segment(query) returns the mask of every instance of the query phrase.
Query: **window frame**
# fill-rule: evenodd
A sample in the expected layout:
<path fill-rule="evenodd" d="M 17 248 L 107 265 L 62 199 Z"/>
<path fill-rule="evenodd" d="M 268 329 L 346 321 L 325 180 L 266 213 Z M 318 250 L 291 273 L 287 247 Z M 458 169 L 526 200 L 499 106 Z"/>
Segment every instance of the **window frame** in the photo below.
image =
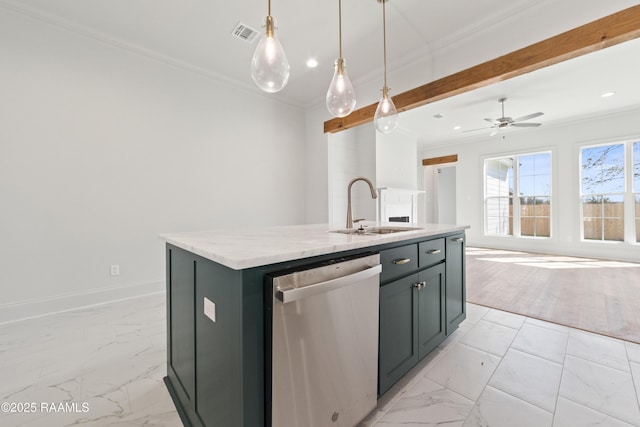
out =
<path fill-rule="evenodd" d="M 638 138 L 629 143 L 630 173 L 629 183 L 630 187 L 631 199 L 629 204 L 631 205 L 631 213 L 630 217 L 633 228 L 631 236 L 631 244 L 640 244 L 640 178 L 638 181 L 638 186 L 636 189 L 635 185 L 636 161 L 634 148 L 638 146 L 638 156 L 639 174 L 640 172 L 640 138 Z"/>
<path fill-rule="evenodd" d="M 551 148 L 544 148 L 533 151 L 514 152 L 493 156 L 488 156 L 483 158 L 482 168 L 483 178 L 482 182 L 483 190 L 483 220 L 484 236 L 488 237 L 530 239 L 543 240 L 550 240 L 554 238 L 554 204 L 553 189 L 555 185 L 554 160 L 554 150 Z M 540 155 L 541 154 L 549 154 L 549 183 L 550 187 L 549 194 L 544 196 L 548 198 L 550 206 L 549 211 L 549 236 L 527 235 L 522 235 L 521 218 L 521 198 L 530 196 L 520 195 L 520 157 Z M 510 157 L 513 161 L 513 194 L 506 196 L 487 196 L 487 161 L 506 159 Z M 499 199 L 500 198 L 511 199 L 512 209 L 512 213 L 510 219 L 512 222 L 512 234 L 497 234 L 489 232 L 488 199 Z M 543 197 L 538 194 L 531 197 Z"/>
<path fill-rule="evenodd" d="M 579 144 L 577 156 L 578 174 L 578 192 L 577 199 L 579 214 L 580 243 L 600 245 L 618 245 L 627 244 L 640 245 L 636 234 L 635 197 L 640 194 L 638 191 L 634 192 L 634 166 L 633 149 L 635 144 L 640 144 L 640 137 L 632 137 L 621 139 L 594 143 L 594 142 Z M 623 199 L 623 240 L 585 239 L 584 220 L 583 197 L 594 194 L 583 194 L 582 181 L 583 177 L 582 158 L 583 149 L 612 145 L 623 145 L 624 188 L 623 192 L 613 193 L 597 193 L 605 196 L 618 195 L 622 195 Z"/>

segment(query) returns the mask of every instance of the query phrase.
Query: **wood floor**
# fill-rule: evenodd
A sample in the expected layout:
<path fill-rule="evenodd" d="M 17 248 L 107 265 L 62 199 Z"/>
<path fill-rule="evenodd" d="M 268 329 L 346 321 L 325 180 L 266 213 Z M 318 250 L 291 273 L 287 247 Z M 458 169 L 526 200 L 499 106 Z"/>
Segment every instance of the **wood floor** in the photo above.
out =
<path fill-rule="evenodd" d="M 634 342 L 640 343 L 640 263 L 619 262 L 469 247 L 466 252 L 467 270 L 467 301 L 477 304 L 548 321 Z"/>

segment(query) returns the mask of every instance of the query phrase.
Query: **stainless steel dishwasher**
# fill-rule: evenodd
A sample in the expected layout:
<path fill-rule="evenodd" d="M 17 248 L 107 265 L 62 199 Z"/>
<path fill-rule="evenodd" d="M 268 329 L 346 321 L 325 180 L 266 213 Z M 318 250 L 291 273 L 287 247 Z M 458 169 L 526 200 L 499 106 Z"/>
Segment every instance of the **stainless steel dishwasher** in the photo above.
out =
<path fill-rule="evenodd" d="M 271 328 L 266 337 L 271 336 L 272 350 L 267 356 L 266 379 L 266 416 L 272 427 L 311 427 L 330 426 L 353 427 L 376 407 L 377 391 L 379 294 L 379 275 L 382 269 L 378 254 L 370 254 L 334 259 L 322 263 L 284 271 L 267 276 L 267 297 L 271 297 Z"/>

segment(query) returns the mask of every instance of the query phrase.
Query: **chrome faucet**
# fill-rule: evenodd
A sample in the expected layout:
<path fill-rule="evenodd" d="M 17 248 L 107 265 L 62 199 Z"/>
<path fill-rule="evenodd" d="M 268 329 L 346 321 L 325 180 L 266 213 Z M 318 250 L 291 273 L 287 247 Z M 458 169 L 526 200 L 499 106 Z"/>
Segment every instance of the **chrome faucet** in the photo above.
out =
<path fill-rule="evenodd" d="M 348 199 L 347 209 L 346 228 L 353 228 L 352 208 L 351 193 L 351 189 L 353 185 L 356 181 L 364 181 L 369 185 L 371 193 L 372 199 L 377 199 L 377 193 L 375 188 L 370 180 L 364 177 L 357 177 L 352 179 L 348 185 L 347 195 Z"/>

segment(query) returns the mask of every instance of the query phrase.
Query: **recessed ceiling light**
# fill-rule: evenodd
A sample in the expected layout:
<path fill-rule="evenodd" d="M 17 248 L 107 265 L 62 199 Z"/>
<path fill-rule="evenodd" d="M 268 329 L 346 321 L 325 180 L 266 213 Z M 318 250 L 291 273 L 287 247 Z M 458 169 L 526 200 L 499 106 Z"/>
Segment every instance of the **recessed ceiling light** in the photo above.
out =
<path fill-rule="evenodd" d="M 617 93 L 614 91 L 609 91 L 604 93 L 600 96 L 603 98 L 605 98 L 610 97 L 615 95 Z"/>
<path fill-rule="evenodd" d="M 461 126 L 456 126 L 452 129 L 456 130 L 460 130 L 461 128 Z"/>
<path fill-rule="evenodd" d="M 307 67 L 310 68 L 316 68 L 318 65 L 318 61 L 314 58 L 309 58 L 306 62 Z"/>
<path fill-rule="evenodd" d="M 445 117 L 441 114 L 436 114 L 432 116 L 434 117 L 433 118 L 437 119 L 441 119 Z"/>

